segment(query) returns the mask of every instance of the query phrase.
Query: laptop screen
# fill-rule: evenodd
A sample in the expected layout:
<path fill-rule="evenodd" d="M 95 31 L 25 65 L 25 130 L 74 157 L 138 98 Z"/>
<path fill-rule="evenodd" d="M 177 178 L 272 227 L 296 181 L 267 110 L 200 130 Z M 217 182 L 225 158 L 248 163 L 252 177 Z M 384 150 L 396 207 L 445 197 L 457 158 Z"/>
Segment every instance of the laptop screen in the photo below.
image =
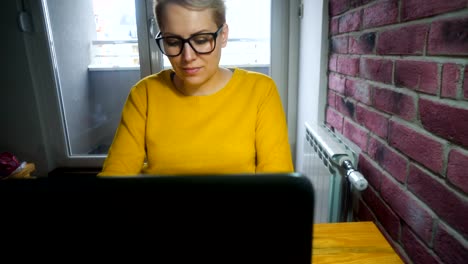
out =
<path fill-rule="evenodd" d="M 136 258 L 144 257 L 160 263 L 189 261 L 196 263 L 212 262 L 311 263 L 314 195 L 313 187 L 306 177 L 297 173 L 284 174 L 220 175 L 145 176 L 133 177 L 71 178 L 39 179 L 34 182 L 9 182 L 5 181 L 0 184 L 0 192 L 5 191 L 12 193 L 35 193 L 36 197 L 29 212 L 35 211 L 39 208 L 47 209 L 48 226 L 54 235 L 54 241 L 75 241 L 84 240 L 88 246 L 100 248 L 99 254 L 119 258 L 120 254 L 131 254 Z"/>

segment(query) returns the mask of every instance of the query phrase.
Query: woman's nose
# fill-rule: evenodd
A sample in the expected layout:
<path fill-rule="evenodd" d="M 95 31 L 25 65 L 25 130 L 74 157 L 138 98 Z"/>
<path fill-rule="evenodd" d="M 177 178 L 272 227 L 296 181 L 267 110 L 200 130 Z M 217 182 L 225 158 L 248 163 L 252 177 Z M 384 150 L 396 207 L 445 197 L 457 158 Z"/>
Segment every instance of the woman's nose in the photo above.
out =
<path fill-rule="evenodd" d="M 197 55 L 196 53 L 189 43 L 187 42 L 188 43 L 184 43 L 184 47 L 182 53 L 183 59 L 186 61 L 190 61 L 194 59 Z"/>

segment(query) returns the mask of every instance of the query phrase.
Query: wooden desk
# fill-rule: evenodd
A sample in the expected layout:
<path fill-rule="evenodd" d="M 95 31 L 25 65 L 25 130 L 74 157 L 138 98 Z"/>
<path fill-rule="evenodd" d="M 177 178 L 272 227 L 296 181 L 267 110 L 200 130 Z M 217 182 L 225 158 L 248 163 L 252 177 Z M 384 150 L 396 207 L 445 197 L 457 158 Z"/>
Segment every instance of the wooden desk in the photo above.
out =
<path fill-rule="evenodd" d="M 313 243 L 313 253 L 312 264 L 323 263 L 403 263 L 402 261 L 378 229 L 373 222 L 353 222 L 349 223 L 336 223 L 314 224 Z"/>

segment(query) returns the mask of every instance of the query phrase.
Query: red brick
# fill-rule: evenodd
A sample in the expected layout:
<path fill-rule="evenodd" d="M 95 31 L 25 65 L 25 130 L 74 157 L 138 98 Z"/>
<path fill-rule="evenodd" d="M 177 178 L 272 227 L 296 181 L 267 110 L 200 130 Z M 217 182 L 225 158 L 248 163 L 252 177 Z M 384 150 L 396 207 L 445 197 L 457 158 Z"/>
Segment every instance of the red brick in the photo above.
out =
<path fill-rule="evenodd" d="M 363 16 L 363 28 L 367 28 L 376 27 L 396 23 L 398 19 L 398 2 L 395 0 L 385 0 L 387 1 L 378 2 L 371 6 L 364 9 Z"/>
<path fill-rule="evenodd" d="M 380 142 L 378 139 L 371 136 L 369 140 L 369 143 L 367 152 L 371 159 L 372 158 L 375 162 L 379 162 L 377 160 L 377 157 L 381 151 L 382 148 L 384 143 Z"/>
<path fill-rule="evenodd" d="M 355 103 L 351 100 L 349 100 L 339 95 L 337 95 L 336 100 L 336 108 L 339 112 L 348 117 L 353 118 L 354 118 L 355 108 L 356 108 Z"/>
<path fill-rule="evenodd" d="M 330 26 L 330 33 L 331 35 L 335 35 L 339 33 L 339 18 L 337 17 L 335 17 L 331 19 Z"/>
<path fill-rule="evenodd" d="M 441 93 L 442 97 L 453 98 L 455 99 L 457 96 L 457 86 L 461 76 L 460 73 L 460 65 L 450 63 L 448 64 L 444 64 L 443 66 L 442 79 L 442 88 Z"/>
<path fill-rule="evenodd" d="M 410 228 L 405 225 L 402 228 L 402 232 L 401 241 L 403 246 L 405 250 L 411 258 L 414 263 L 435 264 L 442 263 L 438 257 L 434 255 L 428 247 L 423 243 L 417 237 L 411 230 Z"/>
<path fill-rule="evenodd" d="M 449 154 L 447 170 L 447 177 L 450 182 L 461 189 L 468 195 L 468 171 L 467 167 L 468 161 L 468 151 L 465 151 L 454 149 Z"/>
<path fill-rule="evenodd" d="M 351 97 L 357 101 L 361 102 L 368 105 L 371 103 L 371 92 L 369 86 L 366 82 L 357 80 L 353 80 L 347 79 L 345 83 L 345 91 L 344 95 L 348 97 Z"/>
<path fill-rule="evenodd" d="M 464 98 L 467 99 L 468 99 L 468 66 L 466 65 L 465 64 L 464 79 L 464 83 L 463 87 L 464 91 Z"/>
<path fill-rule="evenodd" d="M 391 84 L 392 82 L 393 62 L 391 60 L 371 59 L 362 58 L 360 65 L 360 76 L 367 79 L 375 81 L 384 83 Z"/>
<path fill-rule="evenodd" d="M 360 105 L 357 105 L 356 118 L 357 122 L 363 125 L 371 131 L 380 137 L 386 139 L 388 130 L 388 123 L 389 117 L 381 113 Z"/>
<path fill-rule="evenodd" d="M 369 159 L 361 154 L 359 157 L 358 168 L 358 169 L 363 175 L 371 186 L 378 192 L 380 192 L 380 186 L 382 175 L 382 171 L 371 163 Z"/>
<path fill-rule="evenodd" d="M 466 0 L 406 0 L 402 2 L 402 6 L 401 19 L 405 21 L 414 19 L 419 18 L 431 16 L 438 14 L 446 13 L 447 12 L 464 8 L 467 6 Z"/>
<path fill-rule="evenodd" d="M 366 131 L 359 126 L 345 119 L 344 121 L 343 130 L 343 135 L 347 138 L 351 140 L 353 142 L 362 150 L 366 150 L 367 148 L 368 135 L 367 131 Z"/>
<path fill-rule="evenodd" d="M 336 93 L 331 90 L 328 90 L 327 101 L 329 106 L 333 107 L 331 108 L 336 108 Z"/>
<path fill-rule="evenodd" d="M 335 16 L 342 13 L 347 10 L 348 10 L 348 0 L 330 0 L 329 3 L 329 8 L 331 16 Z"/>
<path fill-rule="evenodd" d="M 428 27 L 427 25 L 412 25 L 394 29 L 388 30 L 381 33 L 378 39 L 377 46 L 377 54 L 388 55 L 394 54 L 401 55 L 421 55 L 423 54 Z"/>
<path fill-rule="evenodd" d="M 335 130 L 341 133 L 342 133 L 343 129 L 343 116 L 332 108 L 328 107 L 326 113 L 326 119 L 327 123 L 331 125 Z"/>
<path fill-rule="evenodd" d="M 337 62 L 337 72 L 348 75 L 353 76 L 355 76 L 359 74 L 359 58 L 355 58 L 344 56 L 339 56 Z"/>
<path fill-rule="evenodd" d="M 466 218 L 468 210 L 468 204 L 462 196 L 458 195 L 439 180 L 437 180 L 429 174 L 415 166 L 411 165 L 407 184 L 409 189 L 431 208 L 439 217 L 456 229 L 465 236 L 468 236 L 468 222 Z"/>
<path fill-rule="evenodd" d="M 375 44 L 375 38 L 376 34 L 373 32 L 369 32 L 371 33 L 365 33 L 358 36 L 350 37 L 349 40 L 349 53 L 354 54 L 372 54 L 374 50 Z"/>
<path fill-rule="evenodd" d="M 329 70 L 332 71 L 336 72 L 337 70 L 337 65 L 338 55 L 334 54 L 332 54 L 331 56 L 330 54 L 329 63 Z"/>
<path fill-rule="evenodd" d="M 339 32 L 342 33 L 350 32 L 359 30 L 361 26 L 361 10 L 353 12 L 349 13 L 348 13 L 339 18 Z"/>
<path fill-rule="evenodd" d="M 382 179 L 381 190 L 381 194 L 383 198 L 389 205 L 392 210 L 400 216 L 405 223 L 412 228 L 417 235 L 427 244 L 431 241 L 433 225 L 433 217 L 429 211 L 411 194 L 407 192 L 396 182 L 385 176 Z"/>
<path fill-rule="evenodd" d="M 455 143 L 463 146 L 468 147 L 468 138 L 467 134 L 468 128 L 468 109 L 455 107 L 447 104 L 421 98 L 419 103 L 419 107 L 421 122 L 425 129 Z"/>
<path fill-rule="evenodd" d="M 444 144 L 435 138 L 427 135 L 400 123 L 394 121 L 390 121 L 389 134 L 389 145 L 399 150 L 411 158 L 437 173 L 441 173 L 443 168 L 444 152 Z"/>
<path fill-rule="evenodd" d="M 375 138 L 371 137 L 369 141 L 368 153 L 376 162 L 396 179 L 401 183 L 405 183 L 407 175 L 408 159 L 406 158 L 389 147 L 385 145 Z"/>
<path fill-rule="evenodd" d="M 370 221 L 375 222 L 376 220 L 375 218 L 368 207 L 367 206 L 361 199 L 359 202 L 359 206 L 357 211 L 358 212 L 354 214 L 357 216 L 357 220 L 362 221 Z"/>
<path fill-rule="evenodd" d="M 348 37 L 346 36 L 342 36 L 338 37 L 335 37 L 331 38 L 331 52 L 335 53 L 339 53 L 344 54 L 348 53 Z"/>
<path fill-rule="evenodd" d="M 378 220 L 389 234 L 393 240 L 398 240 L 399 235 L 400 231 L 400 222 L 399 218 L 378 196 L 372 188 L 368 188 L 362 192 L 362 197 L 366 203 L 372 211 L 376 216 Z"/>
<path fill-rule="evenodd" d="M 446 263 L 465 263 L 468 258 L 468 243 L 458 236 L 454 234 L 454 232 L 440 222 L 434 239 L 434 244 L 433 248 L 437 255 Z"/>
<path fill-rule="evenodd" d="M 433 62 L 413 61 L 396 61 L 395 72 L 395 85 L 400 86 L 406 87 L 414 90 L 419 91 L 430 94 L 436 95 L 438 90 L 438 67 L 437 63 Z"/>
<path fill-rule="evenodd" d="M 432 23 L 429 35 L 428 44 L 428 54 L 433 55 L 468 55 L 468 17 L 463 18 L 455 19 L 448 20 L 438 21 Z"/>
<path fill-rule="evenodd" d="M 374 90 L 373 99 L 373 104 L 375 107 L 377 109 L 388 113 L 397 115 L 407 120 L 413 120 L 416 118 L 416 114 L 415 99 L 410 95 L 391 90 L 390 89 L 374 87 L 373 92 Z"/>
<path fill-rule="evenodd" d="M 346 79 L 342 76 L 334 73 L 330 73 L 329 76 L 329 88 L 332 90 L 337 92 L 338 93 L 344 94 L 345 90 L 345 83 Z"/>
<path fill-rule="evenodd" d="M 349 0 L 349 7 L 351 8 L 355 8 L 366 4 L 370 2 L 374 1 L 376 0 Z"/>

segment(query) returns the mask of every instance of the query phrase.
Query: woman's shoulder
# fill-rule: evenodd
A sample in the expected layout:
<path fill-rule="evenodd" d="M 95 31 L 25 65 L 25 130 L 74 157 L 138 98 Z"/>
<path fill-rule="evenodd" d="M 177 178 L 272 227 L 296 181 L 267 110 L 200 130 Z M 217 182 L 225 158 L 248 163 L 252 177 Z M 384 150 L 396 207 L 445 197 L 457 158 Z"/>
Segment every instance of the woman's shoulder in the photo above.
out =
<path fill-rule="evenodd" d="M 250 70 L 239 68 L 235 68 L 234 71 L 236 73 L 235 76 L 237 76 L 240 78 L 244 78 L 244 79 L 260 81 L 273 82 L 273 79 L 269 76 L 267 74 Z"/>
<path fill-rule="evenodd" d="M 274 81 L 271 77 L 264 73 L 238 68 L 236 68 L 233 75 L 235 79 L 237 85 L 244 88 L 244 89 L 249 88 L 255 93 L 268 93 L 276 89 L 276 85 Z"/>
<path fill-rule="evenodd" d="M 153 74 L 147 76 L 142 78 L 135 83 L 131 89 L 132 94 L 133 93 L 144 94 L 156 92 L 160 90 L 168 89 L 166 88 L 171 84 L 170 77 L 172 70 L 168 69 L 169 70 L 163 70 L 157 73 Z"/>
<path fill-rule="evenodd" d="M 152 85 L 157 83 L 161 84 L 166 85 L 170 82 L 170 76 L 173 71 L 170 69 L 166 69 L 154 74 L 152 74 L 142 78 L 134 85 L 135 87 L 142 86 Z"/>

